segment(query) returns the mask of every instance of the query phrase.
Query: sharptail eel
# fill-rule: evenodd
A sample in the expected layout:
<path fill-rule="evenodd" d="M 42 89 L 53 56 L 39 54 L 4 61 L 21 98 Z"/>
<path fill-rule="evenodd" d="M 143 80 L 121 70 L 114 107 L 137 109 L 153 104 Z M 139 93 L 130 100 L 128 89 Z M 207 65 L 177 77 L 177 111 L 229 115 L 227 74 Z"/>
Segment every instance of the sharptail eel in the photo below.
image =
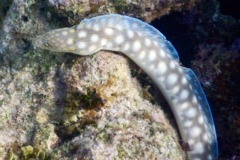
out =
<path fill-rule="evenodd" d="M 176 120 L 181 136 L 183 142 L 189 146 L 187 153 L 189 160 L 216 160 L 218 156 L 218 147 L 215 127 L 210 108 L 207 100 L 199 82 L 193 71 L 180 65 L 178 54 L 173 46 L 165 37 L 162 33 L 147 23 L 131 17 L 114 14 L 110 14 L 82 20 L 80 24 L 69 28 L 63 28 L 50 31 L 45 34 L 38 36 L 33 42 L 34 46 L 58 52 L 68 52 L 80 55 L 90 55 L 100 50 L 105 50 L 121 52 L 130 58 L 149 75 L 161 91 L 170 106 Z"/>

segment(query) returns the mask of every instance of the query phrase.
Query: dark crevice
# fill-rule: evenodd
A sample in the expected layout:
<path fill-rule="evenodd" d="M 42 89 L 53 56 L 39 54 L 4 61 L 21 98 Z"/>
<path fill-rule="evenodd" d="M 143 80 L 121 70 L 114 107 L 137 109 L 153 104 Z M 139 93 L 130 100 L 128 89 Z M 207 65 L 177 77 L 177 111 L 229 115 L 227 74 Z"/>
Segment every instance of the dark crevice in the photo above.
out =
<path fill-rule="evenodd" d="M 220 4 L 220 11 L 223 15 L 227 15 L 231 16 L 236 19 L 239 20 L 240 18 L 240 8 L 239 10 L 240 5 L 240 1 L 238 0 L 218 0 Z"/>
<path fill-rule="evenodd" d="M 23 17 L 21 17 L 24 22 L 28 22 L 29 20 L 28 16 L 24 15 L 21 16 Z"/>
<path fill-rule="evenodd" d="M 167 39 L 171 42 L 177 51 L 179 55 L 180 59 L 184 66 L 189 67 L 194 56 L 194 41 L 192 35 L 190 34 L 191 22 L 191 18 L 188 17 L 186 18 L 183 13 L 175 12 L 174 13 L 161 17 L 161 19 L 157 19 L 151 22 L 151 26 L 152 25 L 165 35 Z"/>

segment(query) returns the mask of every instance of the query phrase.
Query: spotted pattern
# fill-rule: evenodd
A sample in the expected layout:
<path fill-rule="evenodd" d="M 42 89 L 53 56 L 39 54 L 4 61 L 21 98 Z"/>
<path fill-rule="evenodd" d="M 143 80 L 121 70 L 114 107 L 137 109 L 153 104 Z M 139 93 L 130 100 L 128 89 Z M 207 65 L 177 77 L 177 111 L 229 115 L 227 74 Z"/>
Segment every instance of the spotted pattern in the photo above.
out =
<path fill-rule="evenodd" d="M 62 28 L 64 29 L 59 29 L 52 31 L 51 35 L 47 37 L 45 41 L 40 43 L 42 46 L 42 48 L 51 49 L 49 50 L 64 52 L 71 52 L 75 50 L 76 48 L 75 43 L 75 39 L 72 37 L 74 37 L 76 33 L 75 34 L 75 29 L 70 28 Z"/>
<path fill-rule="evenodd" d="M 183 141 L 189 144 L 190 149 L 187 153 L 189 160 L 208 160 L 217 159 L 218 149 L 214 124 L 207 100 L 195 75 L 190 69 L 180 66 L 177 52 L 169 41 L 157 30 L 151 26 L 139 20 L 130 17 L 113 14 L 110 15 L 100 16 L 89 19 L 85 19 L 78 25 L 74 27 L 54 30 L 47 33 L 41 37 L 35 42 L 35 46 L 59 52 L 69 52 L 81 55 L 90 55 L 102 49 L 121 52 L 127 55 L 147 73 L 157 85 L 162 92 L 169 104 L 173 112 Z"/>
<path fill-rule="evenodd" d="M 114 34 L 114 30 L 111 28 L 106 28 L 105 27 L 104 32 L 107 36 L 110 36 Z"/>
<path fill-rule="evenodd" d="M 79 38 L 83 38 L 87 37 L 87 32 L 82 30 L 78 32 L 78 36 Z"/>

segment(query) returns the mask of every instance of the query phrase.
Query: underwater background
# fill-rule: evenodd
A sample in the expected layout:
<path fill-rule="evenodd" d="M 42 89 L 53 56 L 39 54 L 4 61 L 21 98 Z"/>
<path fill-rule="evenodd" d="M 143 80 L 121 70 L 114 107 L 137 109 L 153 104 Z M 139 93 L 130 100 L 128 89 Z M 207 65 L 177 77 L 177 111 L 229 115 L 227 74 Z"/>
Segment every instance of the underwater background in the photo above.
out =
<path fill-rule="evenodd" d="M 197 76 L 201 84 L 209 102 L 215 122 L 219 147 L 219 160 L 240 160 L 240 21 L 239 0 L 175 0 L 171 1 L 161 0 L 56 0 L 0 0 L 0 159 L 29 159 L 33 158 L 44 159 L 158 159 L 185 159 L 185 152 L 179 144 L 179 137 L 176 124 L 170 110 L 154 84 L 144 72 L 125 56 L 103 51 L 89 57 L 85 57 L 69 54 L 59 54 L 44 50 L 36 49 L 32 46 L 32 39 L 38 35 L 53 29 L 77 25 L 82 19 L 104 14 L 115 13 L 136 17 L 151 24 L 162 32 L 178 51 L 182 65 L 191 68 Z"/>

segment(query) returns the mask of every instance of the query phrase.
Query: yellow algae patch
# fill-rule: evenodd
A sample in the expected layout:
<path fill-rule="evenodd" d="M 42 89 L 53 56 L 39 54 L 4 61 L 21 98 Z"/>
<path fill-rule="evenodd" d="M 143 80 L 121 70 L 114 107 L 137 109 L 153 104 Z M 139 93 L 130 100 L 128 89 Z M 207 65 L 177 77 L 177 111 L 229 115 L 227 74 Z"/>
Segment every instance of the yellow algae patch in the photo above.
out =
<path fill-rule="evenodd" d="M 48 122 L 48 111 L 45 109 L 41 109 L 37 112 L 36 117 L 36 121 L 41 124 L 43 124 L 47 122 Z"/>

